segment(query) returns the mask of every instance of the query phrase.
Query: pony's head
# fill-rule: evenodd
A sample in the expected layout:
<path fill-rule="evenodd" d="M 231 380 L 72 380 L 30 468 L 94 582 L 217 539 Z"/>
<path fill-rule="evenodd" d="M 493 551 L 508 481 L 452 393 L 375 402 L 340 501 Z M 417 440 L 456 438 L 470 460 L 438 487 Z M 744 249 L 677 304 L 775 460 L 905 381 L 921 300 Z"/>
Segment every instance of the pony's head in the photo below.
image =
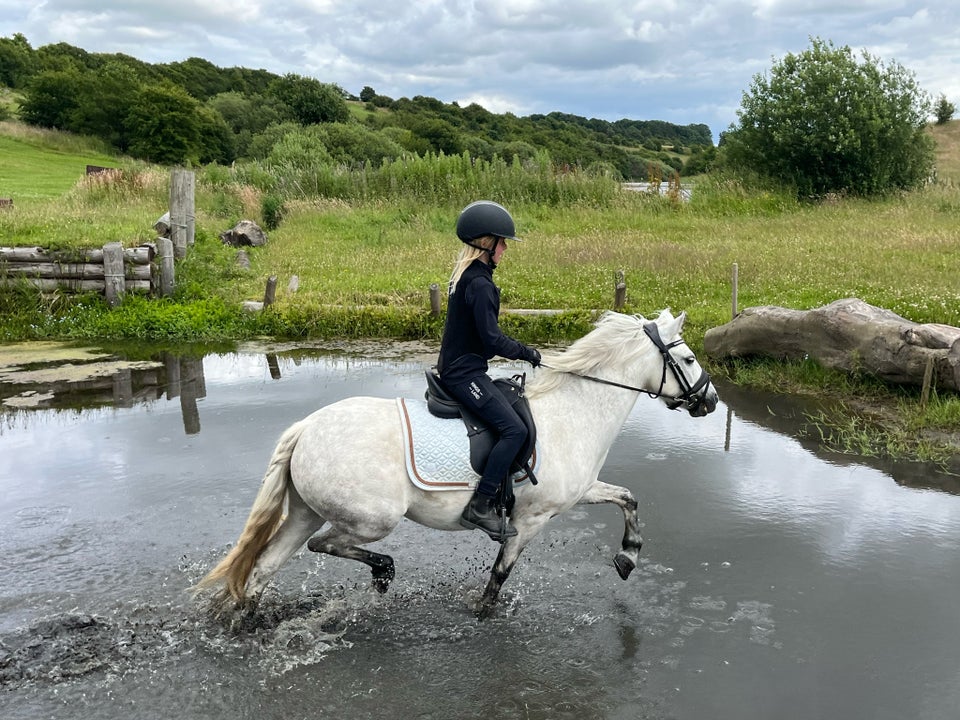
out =
<path fill-rule="evenodd" d="M 656 320 L 651 321 L 639 316 L 608 312 L 601 315 L 592 331 L 574 343 L 562 353 L 545 358 L 546 377 L 537 377 L 531 389 L 530 395 L 558 386 L 565 374 L 575 375 L 599 382 L 641 392 L 661 399 L 670 409 L 687 409 L 691 415 L 699 417 L 714 411 L 718 402 L 718 396 L 709 377 L 681 337 L 681 333 L 686 317 L 684 312 L 675 318 L 668 309 L 661 312 Z"/>
<path fill-rule="evenodd" d="M 701 366 L 693 353 L 682 338 L 681 334 L 686 318 L 685 311 L 676 317 L 666 308 L 655 321 L 641 321 L 645 334 L 660 355 L 662 362 L 662 372 L 658 390 L 652 394 L 660 398 L 671 409 L 685 408 L 692 416 L 701 417 L 715 411 L 718 401 L 718 396 L 709 375 Z"/>

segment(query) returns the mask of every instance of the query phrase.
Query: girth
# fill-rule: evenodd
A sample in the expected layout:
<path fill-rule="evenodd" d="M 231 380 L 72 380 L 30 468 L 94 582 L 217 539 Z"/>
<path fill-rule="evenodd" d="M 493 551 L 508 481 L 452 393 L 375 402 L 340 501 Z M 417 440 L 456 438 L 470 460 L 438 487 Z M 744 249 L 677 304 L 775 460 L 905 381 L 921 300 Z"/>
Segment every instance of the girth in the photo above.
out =
<path fill-rule="evenodd" d="M 475 472 L 482 475 L 489 453 L 498 439 L 496 430 L 461 405 L 444 387 L 436 370 L 432 368 L 425 372 L 427 383 L 425 395 L 429 412 L 437 417 L 450 419 L 461 418 L 466 426 L 470 449 L 470 464 Z M 524 390 L 524 375 L 518 375 L 511 378 L 496 378 L 492 382 L 510 404 L 527 428 L 527 439 L 511 466 L 511 474 L 524 471 L 534 485 L 538 482 L 533 473 L 531 461 L 536 444 L 536 426 Z"/>

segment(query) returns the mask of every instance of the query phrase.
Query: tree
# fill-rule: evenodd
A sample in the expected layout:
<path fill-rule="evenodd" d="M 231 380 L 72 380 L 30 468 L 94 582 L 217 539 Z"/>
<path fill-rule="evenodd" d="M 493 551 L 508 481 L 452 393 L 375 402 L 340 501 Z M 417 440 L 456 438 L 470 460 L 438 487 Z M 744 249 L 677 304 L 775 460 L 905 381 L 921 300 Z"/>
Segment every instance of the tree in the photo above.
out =
<path fill-rule="evenodd" d="M 832 43 L 813 38 L 811 48 L 798 55 L 789 54 L 775 64 L 768 75 L 755 75 L 750 88 L 743 95 L 738 122 L 724 136 L 724 159 L 729 165 L 754 171 L 760 175 L 795 186 L 799 196 L 820 196 L 834 191 L 868 195 L 915 187 L 925 181 L 933 167 L 933 142 L 924 129 L 931 109 L 928 97 L 919 88 L 912 73 L 896 63 L 885 65 L 864 51 L 859 61 L 848 47 L 836 48 Z"/>
<path fill-rule="evenodd" d="M 372 87 L 368 86 L 364 86 L 359 95 L 359 100 L 365 103 L 372 101 L 376 96 L 376 92 Z"/>
<path fill-rule="evenodd" d="M 326 122 L 344 122 L 350 117 L 343 90 L 336 85 L 321 83 L 315 79 L 303 77 L 295 74 L 288 74 L 270 84 L 270 93 L 291 109 L 294 119 L 302 125 L 308 125 Z"/>
<path fill-rule="evenodd" d="M 110 60 L 100 71 L 83 73 L 77 88 L 77 103 L 69 115 L 67 129 L 76 133 L 100 137 L 121 150 L 127 150 L 128 141 L 126 120 L 140 87 L 140 83 L 134 71 L 127 65 Z"/>
<path fill-rule="evenodd" d="M 75 68 L 64 70 L 54 70 L 41 72 L 33 76 L 26 86 L 20 113 L 25 122 L 43 127 L 65 129 L 69 127 L 71 114 L 78 105 L 78 88 L 82 77 L 80 71 Z"/>
<path fill-rule="evenodd" d="M 22 88 L 36 69 L 35 53 L 24 35 L 20 33 L 15 33 L 12 38 L 0 37 L 0 85 L 5 85 L 12 88 Z"/>
<path fill-rule="evenodd" d="M 198 161 L 201 154 L 200 143 L 201 137 L 200 104 L 180 86 L 165 82 L 145 85 L 137 95 L 127 119 L 130 137 L 130 152 L 134 155 L 157 163 L 172 164 Z"/>
<path fill-rule="evenodd" d="M 955 106 L 949 102 L 944 94 L 941 94 L 939 99 L 935 108 L 936 122 L 937 125 L 941 125 L 945 124 L 951 120 L 956 110 Z"/>

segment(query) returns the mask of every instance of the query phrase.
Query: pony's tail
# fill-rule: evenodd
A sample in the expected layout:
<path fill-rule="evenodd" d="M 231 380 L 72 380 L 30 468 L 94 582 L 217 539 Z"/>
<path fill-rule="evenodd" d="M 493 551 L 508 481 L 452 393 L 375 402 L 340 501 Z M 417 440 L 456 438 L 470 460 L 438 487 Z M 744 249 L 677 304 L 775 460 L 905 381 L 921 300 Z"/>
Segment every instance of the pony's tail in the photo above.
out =
<path fill-rule="evenodd" d="M 236 544 L 222 561 L 192 588 L 195 594 L 216 585 L 222 585 L 224 598 L 231 597 L 238 602 L 244 601 L 246 583 L 262 550 L 275 533 L 282 519 L 290 474 L 289 469 L 291 456 L 305 426 L 305 422 L 299 421 L 286 430 L 278 441 L 260 488 L 245 525 Z"/>

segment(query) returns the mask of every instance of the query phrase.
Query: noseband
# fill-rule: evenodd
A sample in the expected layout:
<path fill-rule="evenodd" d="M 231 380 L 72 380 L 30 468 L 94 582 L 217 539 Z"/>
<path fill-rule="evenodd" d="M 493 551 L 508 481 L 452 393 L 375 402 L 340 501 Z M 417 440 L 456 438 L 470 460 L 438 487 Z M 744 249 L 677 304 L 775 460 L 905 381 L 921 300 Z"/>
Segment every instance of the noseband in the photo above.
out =
<path fill-rule="evenodd" d="M 682 400 L 691 412 L 700 406 L 704 399 L 700 391 L 710 383 L 710 375 L 701 367 L 700 377 L 691 385 L 682 371 L 678 363 L 670 353 L 670 349 L 683 343 L 681 337 L 669 344 L 664 343 L 654 322 L 646 322 L 643 327 L 645 333 L 661 353 L 663 360 L 663 369 L 660 386 L 657 393 L 647 393 L 652 397 L 661 397 L 666 378 L 668 366 L 681 389 L 681 394 L 675 399 Z"/>
<path fill-rule="evenodd" d="M 654 322 L 646 322 L 643 327 L 645 333 L 661 354 L 663 361 L 663 367 L 660 385 L 657 391 L 653 391 L 592 376 L 573 373 L 580 377 L 598 383 L 647 394 L 650 398 L 664 398 L 663 390 L 669 368 L 681 389 L 681 393 L 677 396 L 666 399 L 677 400 L 686 405 L 689 411 L 695 411 L 703 402 L 704 398 L 700 391 L 710 383 L 710 375 L 701 368 L 701 373 L 698 379 L 691 385 L 687 380 L 678 363 L 670 353 L 670 349 L 684 343 L 681 337 L 669 344 L 664 343 Z M 548 369 L 554 369 L 543 362 L 542 366 Z"/>

